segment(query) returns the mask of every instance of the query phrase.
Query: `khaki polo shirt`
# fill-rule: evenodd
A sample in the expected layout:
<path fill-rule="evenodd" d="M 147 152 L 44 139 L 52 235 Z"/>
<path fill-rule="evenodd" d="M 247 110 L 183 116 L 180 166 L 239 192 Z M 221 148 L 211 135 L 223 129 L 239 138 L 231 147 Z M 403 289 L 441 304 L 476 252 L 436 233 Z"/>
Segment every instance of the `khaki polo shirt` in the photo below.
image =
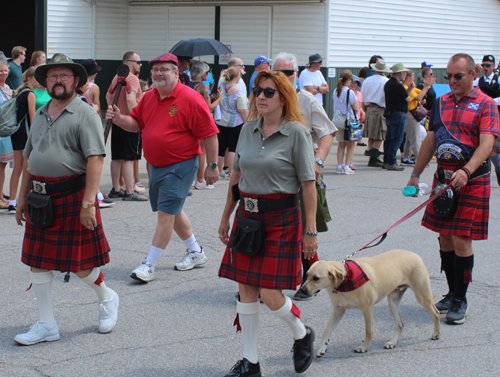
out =
<path fill-rule="evenodd" d="M 105 155 L 104 135 L 101 118 L 93 108 L 76 96 L 55 120 L 51 121 L 48 114 L 48 104 L 40 108 L 34 116 L 24 153 L 24 156 L 29 157 L 28 164 L 28 172 L 33 175 L 45 177 L 56 177 L 71 176 L 85 173 L 87 166 L 87 157 L 94 155 Z"/>
<path fill-rule="evenodd" d="M 235 154 L 233 169 L 241 173 L 241 178 L 239 182 L 239 189 L 246 193 L 263 195 L 279 193 L 292 194 L 298 193 L 302 181 L 315 181 L 314 158 L 312 152 L 312 141 L 310 133 L 305 126 L 300 123 L 293 121 L 284 120 L 276 132 L 265 138 L 262 132 L 262 118 L 259 119 L 247 122 L 242 128 Z"/>

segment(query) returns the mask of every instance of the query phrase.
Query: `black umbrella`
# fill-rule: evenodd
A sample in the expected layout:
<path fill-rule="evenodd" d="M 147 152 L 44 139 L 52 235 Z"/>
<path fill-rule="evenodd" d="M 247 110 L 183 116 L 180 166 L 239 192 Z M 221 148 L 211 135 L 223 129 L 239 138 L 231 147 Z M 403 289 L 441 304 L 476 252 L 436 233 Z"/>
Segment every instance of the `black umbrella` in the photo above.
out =
<path fill-rule="evenodd" d="M 198 38 L 194 39 L 184 40 L 179 42 L 174 46 L 173 46 L 169 52 L 177 56 L 192 57 L 198 56 L 213 55 L 231 54 L 233 52 L 223 44 L 215 39 Z"/>

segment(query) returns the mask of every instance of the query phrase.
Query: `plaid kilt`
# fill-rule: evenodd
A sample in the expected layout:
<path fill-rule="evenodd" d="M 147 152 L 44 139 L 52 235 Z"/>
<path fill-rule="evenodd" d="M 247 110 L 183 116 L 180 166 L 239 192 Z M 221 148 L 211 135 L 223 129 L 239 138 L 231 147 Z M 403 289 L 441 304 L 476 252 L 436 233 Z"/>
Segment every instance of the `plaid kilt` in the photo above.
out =
<path fill-rule="evenodd" d="M 454 190 L 454 194 L 458 196 L 458 202 L 457 209 L 454 215 L 445 218 L 437 216 L 434 211 L 432 203 L 428 204 L 422 220 L 422 225 L 427 228 L 440 234 L 460 236 L 474 240 L 480 240 L 487 239 L 488 235 L 489 205 L 489 201 L 491 188 L 490 181 L 490 173 L 472 181 L 458 191 Z M 466 161 L 461 161 L 438 159 L 438 166 L 447 170 L 455 170 L 465 165 Z M 438 181 L 434 177 L 433 184 L 433 188 L 437 185 Z M 451 181 L 443 179 L 443 183 L 450 183 Z"/>
<path fill-rule="evenodd" d="M 109 246 L 102 227 L 100 211 L 96 200 L 96 213 L 97 227 L 92 231 L 85 228 L 80 221 L 81 204 L 84 194 L 84 189 L 55 200 L 56 217 L 52 225 L 47 228 L 41 228 L 35 225 L 27 217 L 22 253 L 22 262 L 29 266 L 43 269 L 76 272 L 104 265 L 109 262 Z M 55 182 L 69 179 L 74 177 L 45 178 L 29 175 L 32 179 L 42 182 Z M 50 194 L 56 196 L 63 194 L 61 193 Z"/>
<path fill-rule="evenodd" d="M 264 246 L 260 253 L 254 256 L 245 256 L 232 250 L 229 246 L 232 242 L 238 218 L 242 216 L 260 220 L 263 222 L 271 220 L 289 211 L 291 209 L 253 213 L 245 211 L 243 205 L 240 204 L 235 215 L 230 238 L 219 271 L 219 276 L 247 285 L 270 289 L 285 289 L 296 290 L 302 279 L 301 269 L 302 235 L 301 213 L 300 207 L 288 217 L 276 223 L 263 227 L 265 238 Z M 242 193 L 243 196 L 259 199 L 276 199 L 288 196 L 288 194 L 257 195 Z"/>

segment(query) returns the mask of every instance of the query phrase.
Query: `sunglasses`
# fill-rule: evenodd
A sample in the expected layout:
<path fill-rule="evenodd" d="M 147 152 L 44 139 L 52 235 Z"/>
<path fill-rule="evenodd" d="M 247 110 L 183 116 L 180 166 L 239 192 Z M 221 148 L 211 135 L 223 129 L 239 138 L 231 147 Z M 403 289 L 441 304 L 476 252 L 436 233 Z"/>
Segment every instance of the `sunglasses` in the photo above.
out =
<path fill-rule="evenodd" d="M 296 72 L 292 69 L 287 69 L 289 70 L 273 70 L 276 72 L 281 72 L 287 76 L 287 77 L 291 76 Z"/>
<path fill-rule="evenodd" d="M 273 98 L 277 90 L 272 88 L 267 87 L 269 88 L 254 87 L 252 90 L 253 94 L 256 98 L 260 96 L 261 93 L 264 93 L 264 96 L 267 98 Z"/>
<path fill-rule="evenodd" d="M 240 67 L 245 68 L 245 65 L 243 64 L 237 64 L 233 65 L 236 67 Z"/>
<path fill-rule="evenodd" d="M 140 60 L 126 60 L 129 61 L 134 62 L 140 65 L 142 64 L 142 61 Z"/>
<path fill-rule="evenodd" d="M 481 67 L 490 67 L 494 64 L 481 64 Z"/>
<path fill-rule="evenodd" d="M 451 80 L 451 78 L 453 78 L 458 81 L 462 80 L 462 79 L 467 75 L 463 73 L 453 74 L 451 74 L 447 73 L 443 75 L 443 76 L 445 80 Z M 469 75 L 472 71 L 472 70 L 468 72 Z"/>

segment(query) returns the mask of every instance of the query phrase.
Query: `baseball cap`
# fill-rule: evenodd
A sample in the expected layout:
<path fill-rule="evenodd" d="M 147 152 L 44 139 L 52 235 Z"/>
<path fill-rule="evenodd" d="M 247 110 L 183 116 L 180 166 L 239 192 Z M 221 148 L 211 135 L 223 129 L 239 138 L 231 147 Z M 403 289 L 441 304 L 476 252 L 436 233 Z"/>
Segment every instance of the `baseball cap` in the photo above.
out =
<path fill-rule="evenodd" d="M 272 62 L 272 59 L 269 59 L 264 56 L 258 56 L 254 61 L 254 65 L 257 66 L 265 62 L 270 63 Z"/>
<path fill-rule="evenodd" d="M 421 64 L 421 68 L 427 67 L 431 67 L 434 65 L 432 64 L 431 63 L 427 61 L 423 61 Z"/>

